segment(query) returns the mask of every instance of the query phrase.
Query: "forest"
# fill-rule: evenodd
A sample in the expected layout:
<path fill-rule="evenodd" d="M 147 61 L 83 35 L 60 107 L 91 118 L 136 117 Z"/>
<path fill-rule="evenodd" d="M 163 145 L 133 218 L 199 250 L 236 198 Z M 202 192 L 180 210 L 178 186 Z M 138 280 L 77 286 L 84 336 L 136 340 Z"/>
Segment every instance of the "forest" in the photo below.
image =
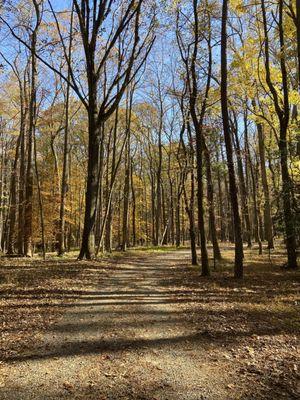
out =
<path fill-rule="evenodd" d="M 299 321 L 300 287 L 299 263 L 300 245 L 300 0 L 0 0 L 0 321 L 0 399 L 131 399 L 150 400 L 295 399 L 300 397 Z"/>

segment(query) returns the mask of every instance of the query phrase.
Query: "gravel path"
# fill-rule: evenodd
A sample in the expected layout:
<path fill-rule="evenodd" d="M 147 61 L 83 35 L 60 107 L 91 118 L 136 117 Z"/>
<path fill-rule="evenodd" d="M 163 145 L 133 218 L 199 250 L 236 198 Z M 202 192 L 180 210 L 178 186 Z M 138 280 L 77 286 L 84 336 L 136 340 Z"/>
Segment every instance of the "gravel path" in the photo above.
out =
<path fill-rule="evenodd" d="M 278 251 L 275 265 L 269 266 L 267 253 L 259 257 L 254 250 L 247 250 L 247 276 L 242 282 L 231 279 L 233 250 L 225 253 L 227 257 L 209 279 L 200 278 L 199 270 L 189 266 L 189 252 L 183 250 L 166 253 L 136 252 L 97 261 L 80 263 L 70 259 L 50 259 L 45 262 L 31 260 L 30 264 L 19 261 L 18 266 L 2 264 L 3 285 L 1 291 L 3 316 L 2 321 L 4 341 L 0 347 L 4 356 L 0 362 L 0 400 L 44 400 L 59 399 L 122 400 L 295 400 L 300 398 L 299 343 L 299 272 L 287 273 L 280 268 L 283 259 Z"/>
<path fill-rule="evenodd" d="M 123 259 L 111 267 L 86 270 L 91 274 L 93 283 L 85 286 L 73 304 L 65 304 L 65 311 L 61 319 L 43 336 L 41 345 L 16 357 L 8 363 L 0 394 L 1 399 L 17 400 L 84 399 L 167 399 L 171 400 L 230 399 L 233 366 L 225 360 L 221 362 L 221 349 L 209 350 L 210 342 L 194 327 L 181 306 L 193 293 L 181 291 L 176 273 L 181 264 L 186 262 L 187 252 L 150 255 L 146 258 L 136 257 Z"/>

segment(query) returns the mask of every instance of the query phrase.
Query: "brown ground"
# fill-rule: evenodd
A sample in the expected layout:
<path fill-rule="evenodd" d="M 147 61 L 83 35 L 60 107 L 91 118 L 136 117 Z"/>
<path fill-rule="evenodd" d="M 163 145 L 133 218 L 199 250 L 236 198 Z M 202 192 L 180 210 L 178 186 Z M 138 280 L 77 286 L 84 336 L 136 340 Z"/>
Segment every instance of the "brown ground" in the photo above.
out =
<path fill-rule="evenodd" d="M 222 249 L 225 259 L 209 280 L 201 278 L 197 269 L 188 266 L 189 254 L 187 250 L 167 252 L 136 252 L 96 262 L 78 262 L 74 260 L 53 258 L 44 262 L 40 260 L 1 259 L 0 264 L 0 321 L 1 333 L 0 356 L 0 400 L 83 399 L 103 400 L 108 399 L 165 400 L 298 399 L 300 395 L 299 331 L 300 287 L 300 273 L 282 271 L 283 255 L 278 252 L 272 256 L 272 266 L 269 262 L 268 255 L 258 256 L 255 250 L 246 253 L 246 278 L 242 283 L 231 279 L 233 249 Z"/>

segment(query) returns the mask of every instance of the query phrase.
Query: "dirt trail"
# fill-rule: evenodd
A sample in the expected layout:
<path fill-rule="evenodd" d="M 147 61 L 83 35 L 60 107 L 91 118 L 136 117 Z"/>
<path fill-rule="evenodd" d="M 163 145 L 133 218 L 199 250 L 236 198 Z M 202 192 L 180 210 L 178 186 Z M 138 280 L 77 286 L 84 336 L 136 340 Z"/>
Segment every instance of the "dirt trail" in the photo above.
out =
<path fill-rule="evenodd" d="M 69 306 L 60 321 L 53 326 L 43 339 L 43 346 L 32 352 L 22 354 L 9 365 L 5 385 L 1 392 L 1 399 L 27 400 L 32 399 L 170 399 L 222 399 L 229 398 L 226 386 L 229 370 L 220 373 L 220 363 L 215 363 L 217 354 L 209 354 L 195 339 L 197 332 L 185 318 L 184 311 L 179 308 L 180 298 L 175 296 L 178 288 L 169 288 L 173 283 L 179 260 L 183 262 L 186 255 L 182 252 L 180 256 L 176 254 L 151 255 L 146 259 L 136 257 L 125 263 L 120 263 L 113 269 L 99 270 L 93 286 L 86 287 L 75 303 Z"/>
<path fill-rule="evenodd" d="M 299 288 L 293 276 L 282 275 L 277 269 L 272 282 L 262 275 L 239 283 L 227 278 L 208 280 L 199 279 L 199 272 L 187 267 L 189 254 L 186 250 L 181 252 L 132 255 L 107 262 L 76 264 L 76 268 L 82 268 L 81 290 L 72 290 L 68 285 L 57 293 L 67 297 L 58 306 L 63 311 L 60 319 L 50 327 L 35 346 L 9 357 L 5 366 L 0 388 L 0 400 L 88 399 L 95 400 L 176 400 L 297 399 L 300 392 L 296 381 L 299 376 L 297 349 L 299 342 L 293 321 Z M 263 275 L 262 257 L 255 262 Z M 287 292 L 292 306 L 285 307 Z M 267 269 L 265 273 L 269 277 L 271 272 Z"/>

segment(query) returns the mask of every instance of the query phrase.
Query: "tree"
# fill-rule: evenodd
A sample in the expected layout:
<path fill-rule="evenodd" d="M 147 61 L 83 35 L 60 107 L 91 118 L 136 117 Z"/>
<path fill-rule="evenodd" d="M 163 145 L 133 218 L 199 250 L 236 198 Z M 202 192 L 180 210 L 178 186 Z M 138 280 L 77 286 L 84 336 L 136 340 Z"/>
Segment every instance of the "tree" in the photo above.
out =
<path fill-rule="evenodd" d="M 228 106 L 227 81 L 227 28 L 228 6 L 228 0 L 223 0 L 222 13 L 221 51 L 221 99 L 222 115 L 224 136 L 227 158 L 227 163 L 229 178 L 230 195 L 234 224 L 235 255 L 235 259 L 234 274 L 236 278 L 243 278 L 243 247 L 241 223 L 239 212 L 238 198 L 237 193 L 237 187 L 235 173 L 231 135 L 230 128 Z"/>
<path fill-rule="evenodd" d="M 283 0 L 278 0 L 278 29 L 280 48 L 280 67 L 281 73 L 282 95 L 283 101 L 281 102 L 277 90 L 272 82 L 270 65 L 269 36 L 267 22 L 267 17 L 265 5 L 265 1 L 261 0 L 261 6 L 263 21 L 264 37 L 264 49 L 265 63 L 266 81 L 272 96 L 276 113 L 279 121 L 279 143 L 278 143 L 280 154 L 283 205 L 286 239 L 286 244 L 288 260 L 287 267 L 292 269 L 297 268 L 296 243 L 294 223 L 294 218 L 292 208 L 292 183 L 289 172 L 288 163 L 287 133 L 290 115 L 289 94 L 287 73 L 285 57 L 285 44 L 283 26 L 283 18 L 284 14 L 283 7 L 284 7 Z"/>
<path fill-rule="evenodd" d="M 31 67 L 30 95 L 29 106 L 29 120 L 28 131 L 27 154 L 26 185 L 25 183 L 25 201 L 24 224 L 24 254 L 27 256 L 32 256 L 33 252 L 32 245 L 32 235 L 33 233 L 32 228 L 33 206 L 33 162 L 34 140 L 36 125 L 37 111 L 36 98 L 37 60 L 36 55 L 37 37 L 39 28 L 41 24 L 41 17 L 42 19 L 40 8 L 42 3 L 35 0 L 33 0 L 36 20 L 35 25 L 30 36 L 31 36 L 30 45 Z"/>
<path fill-rule="evenodd" d="M 206 237 L 204 213 L 204 201 L 203 178 L 203 159 L 204 141 L 203 126 L 207 103 L 208 94 L 210 87 L 210 81 L 211 77 L 208 72 L 206 85 L 199 115 L 198 114 L 198 103 L 199 99 L 198 86 L 198 82 L 196 66 L 198 55 L 198 50 L 200 42 L 200 37 L 198 13 L 198 1 L 194 0 L 192 6 L 192 12 L 194 25 L 193 36 L 193 40 L 192 44 L 185 45 L 181 36 L 177 21 L 177 42 L 180 50 L 181 58 L 185 66 L 188 92 L 190 113 L 195 132 L 196 144 L 197 187 L 198 225 L 200 234 L 201 252 L 201 260 L 202 276 L 209 276 L 210 274 L 207 249 L 206 244 Z M 177 20 L 179 20 L 180 10 L 178 10 Z"/>
<path fill-rule="evenodd" d="M 69 171 L 69 154 L 70 150 L 69 139 L 69 120 L 70 86 L 71 72 L 70 65 L 68 65 L 68 74 L 67 74 L 65 106 L 65 116 L 64 139 L 63 166 L 61 184 L 60 214 L 59 225 L 58 251 L 58 255 L 63 255 L 65 251 L 65 207 L 67 192 L 68 192 L 69 176 L 68 169 Z M 72 57 L 72 49 L 73 27 L 74 8 L 72 7 L 70 23 L 70 28 L 69 37 L 70 35 L 68 50 L 68 58 L 71 65 Z"/>

